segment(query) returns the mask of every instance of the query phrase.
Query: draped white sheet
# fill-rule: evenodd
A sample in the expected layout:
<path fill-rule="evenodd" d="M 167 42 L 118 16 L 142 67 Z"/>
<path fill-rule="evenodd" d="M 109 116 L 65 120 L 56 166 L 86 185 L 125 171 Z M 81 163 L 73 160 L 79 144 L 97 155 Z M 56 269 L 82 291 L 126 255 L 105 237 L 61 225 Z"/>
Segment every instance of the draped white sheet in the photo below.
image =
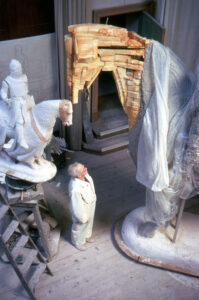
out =
<path fill-rule="evenodd" d="M 167 158 L 167 137 L 169 121 L 168 94 L 168 84 L 170 63 L 170 59 L 167 48 L 161 47 L 162 51 L 160 52 L 158 47 L 154 47 L 152 57 L 151 57 L 154 68 L 154 72 L 153 72 L 155 83 L 154 91 L 149 103 L 144 117 L 142 129 L 140 135 L 138 147 L 138 153 L 137 180 L 147 187 L 154 191 L 160 191 L 169 185 L 168 165 Z"/>
<path fill-rule="evenodd" d="M 147 188 L 146 195 L 146 218 L 160 224 L 164 224 L 176 214 L 180 197 L 186 199 L 199 192 L 199 184 L 197 179 L 199 167 L 199 125 L 199 94 L 196 79 L 198 74 L 194 76 L 176 56 L 172 51 L 157 42 L 155 42 L 147 47 L 142 80 L 142 106 L 145 106 L 146 111 L 142 121 L 142 125 L 139 137 L 137 156 L 137 180 Z M 132 127 L 132 131 L 136 130 Z"/>

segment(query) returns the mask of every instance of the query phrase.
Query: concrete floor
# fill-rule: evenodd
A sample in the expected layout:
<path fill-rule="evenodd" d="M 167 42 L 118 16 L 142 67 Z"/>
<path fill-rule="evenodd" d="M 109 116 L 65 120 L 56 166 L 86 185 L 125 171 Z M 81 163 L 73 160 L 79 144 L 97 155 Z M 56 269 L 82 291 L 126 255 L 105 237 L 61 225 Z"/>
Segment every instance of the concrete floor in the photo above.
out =
<path fill-rule="evenodd" d="M 36 288 L 36 295 L 38 300 L 65 300 L 70 299 L 77 300 L 142 300 L 147 299 L 152 300 L 166 299 L 173 300 L 184 299 L 199 300 L 199 279 L 137 263 L 123 254 L 116 244 L 113 237 L 113 226 L 115 221 L 121 216 L 135 208 L 144 204 L 144 188 L 135 181 L 135 168 L 126 148 L 124 150 L 102 156 L 85 153 L 81 151 L 75 153 L 70 157 L 68 157 L 67 164 L 78 161 L 86 165 L 95 183 L 96 191 L 98 198 L 94 228 L 93 233 L 96 242 L 88 245 L 87 251 L 81 252 L 74 248 L 70 242 L 70 230 L 71 224 L 70 215 L 68 209 L 68 201 L 67 184 L 69 179 L 67 173 L 67 165 L 59 171 L 55 179 L 48 183 L 44 184 L 45 194 L 48 201 L 49 205 L 55 216 L 62 226 L 63 232 L 60 242 L 58 253 L 49 265 L 54 273 L 53 277 L 43 274 Z M 0 263 L 0 300 L 29 299 L 27 295 L 9 264 Z"/>

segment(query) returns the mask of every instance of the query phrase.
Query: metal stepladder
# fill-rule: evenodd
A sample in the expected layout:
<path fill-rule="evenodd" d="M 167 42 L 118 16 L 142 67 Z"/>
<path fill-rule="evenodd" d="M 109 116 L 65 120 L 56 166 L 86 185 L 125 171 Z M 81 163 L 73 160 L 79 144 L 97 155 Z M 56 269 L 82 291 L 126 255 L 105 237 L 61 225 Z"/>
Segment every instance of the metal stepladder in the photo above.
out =
<path fill-rule="evenodd" d="M 31 299 L 35 300 L 34 290 L 37 282 L 38 282 L 41 275 L 45 272 L 51 275 L 53 275 L 44 258 L 40 253 L 37 247 L 31 238 L 28 233 L 22 225 L 21 222 L 10 205 L 7 203 L 3 204 L 0 204 L 0 219 L 1 225 L 6 217 L 11 217 L 9 222 L 5 229 L 3 227 L 5 226 L 0 226 L 0 243 L 3 250 L 6 255 L 24 287 L 29 295 Z M 22 254 L 25 259 L 21 260 Z"/>

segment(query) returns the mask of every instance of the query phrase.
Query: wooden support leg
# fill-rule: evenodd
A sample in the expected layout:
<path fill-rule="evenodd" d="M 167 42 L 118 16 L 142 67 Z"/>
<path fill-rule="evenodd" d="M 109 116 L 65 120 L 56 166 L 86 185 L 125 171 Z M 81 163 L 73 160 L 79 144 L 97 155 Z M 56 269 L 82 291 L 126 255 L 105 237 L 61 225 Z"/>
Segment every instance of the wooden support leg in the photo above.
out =
<path fill-rule="evenodd" d="M 185 199 L 181 199 L 180 209 L 179 210 L 176 221 L 175 230 L 173 238 L 173 240 L 171 241 L 175 242 L 176 240 L 177 235 L 179 227 L 179 226 L 181 219 L 185 204 Z"/>
<path fill-rule="evenodd" d="M 93 142 L 94 138 L 90 121 L 90 118 L 87 106 L 87 102 L 89 95 L 86 89 L 84 89 L 84 93 L 82 99 L 83 97 L 83 126 L 85 142 L 88 143 L 89 143 Z"/>
<path fill-rule="evenodd" d="M 38 205 L 36 205 L 33 211 L 38 230 L 42 241 L 42 245 L 44 248 L 44 250 L 47 256 L 48 262 L 51 258 L 50 251 L 48 243 L 48 238 L 45 233 L 43 227 L 41 216 L 39 210 Z"/>

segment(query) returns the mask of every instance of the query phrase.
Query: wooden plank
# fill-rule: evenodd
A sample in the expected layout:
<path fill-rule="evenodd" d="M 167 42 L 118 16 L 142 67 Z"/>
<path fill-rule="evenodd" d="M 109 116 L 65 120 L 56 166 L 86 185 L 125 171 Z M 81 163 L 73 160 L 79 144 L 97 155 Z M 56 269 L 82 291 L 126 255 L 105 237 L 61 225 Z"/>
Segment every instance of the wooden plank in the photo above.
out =
<path fill-rule="evenodd" d="M 34 249 L 30 249 L 28 254 L 25 259 L 24 263 L 20 266 L 20 271 L 25 275 L 26 273 L 29 269 L 36 257 L 38 252 Z"/>
<path fill-rule="evenodd" d="M 16 258 L 21 250 L 23 246 L 24 247 L 28 241 L 28 236 L 22 235 L 21 236 L 19 240 L 18 240 L 16 244 L 11 251 L 11 253 L 14 259 L 15 258 Z"/>
<path fill-rule="evenodd" d="M 137 92 L 141 91 L 140 90 L 140 86 L 133 85 L 135 84 L 133 82 L 133 84 L 128 86 L 128 92 L 132 91 Z"/>
<path fill-rule="evenodd" d="M 127 91 L 127 97 L 130 98 L 140 99 L 140 97 L 139 88 L 138 91 Z"/>
<path fill-rule="evenodd" d="M 127 29 L 125 28 L 119 28 L 114 26 L 101 24 L 81 24 L 81 26 L 78 24 L 75 25 L 71 25 L 68 27 L 68 31 L 72 33 L 76 36 L 84 34 L 87 36 L 90 35 L 102 35 L 109 36 L 120 37 L 124 35 L 127 35 Z"/>
<path fill-rule="evenodd" d="M 186 199 L 185 201 L 185 199 L 181 199 L 181 201 L 180 208 L 178 213 L 175 227 L 175 231 L 172 241 L 175 243 L 177 236 L 178 231 L 182 216 L 185 204 Z"/>
<path fill-rule="evenodd" d="M 36 268 L 34 273 L 29 282 L 29 285 L 32 290 L 33 288 L 34 290 L 35 286 L 39 280 L 41 275 L 45 270 L 46 269 L 46 265 L 42 263 L 41 262 L 37 268 Z"/>
<path fill-rule="evenodd" d="M 140 80 L 141 78 L 141 76 L 142 72 L 136 71 L 138 72 L 134 72 L 133 77 L 136 79 Z"/>
<path fill-rule="evenodd" d="M 33 212 L 27 211 L 23 211 L 23 212 L 17 215 L 18 219 L 22 222 L 25 220 L 29 219 L 30 221 L 31 216 L 34 217 L 32 213 Z"/>
<path fill-rule="evenodd" d="M 6 205 L 2 205 L 0 208 L 0 219 L 2 219 L 5 215 L 7 212 L 9 208 L 10 207 Z"/>
<path fill-rule="evenodd" d="M 79 71 L 80 73 L 81 69 L 85 67 L 86 69 L 89 65 L 90 68 L 94 68 L 98 67 L 103 66 L 103 64 L 100 59 L 96 59 L 95 61 L 91 62 L 87 63 L 89 62 L 75 62 L 73 65 L 74 71 L 78 73 Z"/>
<path fill-rule="evenodd" d="M 25 279 L 23 275 L 20 271 L 18 267 L 9 250 L 3 240 L 1 236 L 0 237 L 0 241 L 1 245 L 3 248 L 8 258 L 12 265 L 12 266 L 14 269 L 20 280 L 27 292 L 30 296 L 31 299 L 36 300 L 36 299 L 33 293 L 29 287 L 26 280 Z"/>
<path fill-rule="evenodd" d="M 51 255 L 49 245 L 48 238 L 48 234 L 45 229 L 38 206 L 38 204 L 34 209 L 33 211 L 35 219 L 36 225 L 37 223 L 37 228 L 39 232 L 41 239 L 42 245 L 46 255 L 47 259 L 49 260 L 51 259 Z"/>
<path fill-rule="evenodd" d="M 114 37 L 112 38 L 107 37 L 107 39 L 99 42 L 99 47 L 122 47 L 126 46 L 126 43 L 124 42 L 119 41 L 121 40 L 116 41 Z"/>
<path fill-rule="evenodd" d="M 83 114 L 82 101 L 81 99 L 82 93 L 78 91 L 78 99 L 79 99 L 77 104 L 73 104 L 73 125 L 68 128 L 66 128 L 66 133 L 69 137 L 69 148 L 73 150 L 81 150 L 82 140 L 82 126 Z"/>
<path fill-rule="evenodd" d="M 113 72 L 113 76 L 116 83 L 118 93 L 120 101 L 122 105 L 125 103 L 125 95 L 124 91 L 126 90 L 124 90 L 125 84 L 125 80 L 122 80 L 122 79 L 119 75 L 118 69 L 115 69 Z"/>
<path fill-rule="evenodd" d="M 86 97 L 89 97 L 89 94 L 86 95 L 84 94 L 88 92 L 86 91 L 84 91 L 83 96 L 83 127 L 85 142 L 87 143 L 91 143 L 94 139 L 94 138 L 91 125 L 90 118 L 88 110 L 88 106 L 87 105 L 88 101 L 87 101 Z"/>
<path fill-rule="evenodd" d="M 118 55 L 122 55 L 139 56 L 144 57 L 145 51 L 145 49 L 137 49 L 139 50 L 135 49 L 98 49 L 98 52 L 100 56 L 112 56 L 116 54 Z"/>
<path fill-rule="evenodd" d="M 130 80 L 132 80 L 134 77 L 134 71 L 132 70 L 127 69 L 126 71 L 126 75 L 125 79 Z"/>
<path fill-rule="evenodd" d="M 126 55 L 115 55 L 114 57 L 114 61 L 117 62 L 122 62 L 127 63 L 134 64 L 138 65 L 143 66 L 144 62 L 143 64 L 143 61 L 137 60 L 130 57 L 132 56 Z"/>
<path fill-rule="evenodd" d="M 45 214 L 44 218 L 43 216 L 43 221 L 47 222 L 50 226 L 50 227 L 54 229 L 56 226 L 57 228 L 58 222 L 55 218 L 54 218 L 49 215 Z"/>
<path fill-rule="evenodd" d="M 115 57 L 113 54 L 112 56 L 110 55 L 106 56 L 104 55 L 100 57 L 100 60 L 103 62 L 114 62 L 115 58 Z"/>
<path fill-rule="evenodd" d="M 91 108 L 91 121 L 94 121 L 98 119 L 98 94 L 99 80 L 96 75 L 96 77 L 95 80 L 91 88 L 92 89 L 92 93 Z"/>
<path fill-rule="evenodd" d="M 98 130 L 100 131 L 95 131 L 97 130 L 94 131 L 97 136 L 97 137 L 102 138 L 108 137 L 118 134 L 128 131 L 129 128 L 127 123 L 126 125 L 124 125 L 110 129 L 102 131 Z"/>
<path fill-rule="evenodd" d="M 88 151 L 90 151 L 94 153 L 104 154 L 109 153 L 113 151 L 117 151 L 119 150 L 127 147 L 129 143 L 128 138 L 128 132 L 124 132 L 116 136 L 114 136 L 99 140 L 95 139 L 94 140 L 93 142 L 88 144 L 84 143 L 83 144 L 83 148 Z"/>
<path fill-rule="evenodd" d="M 128 88 L 127 95 L 128 95 L 132 92 L 138 93 L 137 94 L 139 97 L 140 86 L 137 86 L 132 83 L 132 85 L 128 86 Z"/>
<path fill-rule="evenodd" d="M 136 71 L 141 71 L 143 70 L 143 66 L 136 63 L 126 63 L 118 62 L 115 64 L 119 67 L 130 69 Z"/>
<path fill-rule="evenodd" d="M 91 71 L 90 78 L 90 82 L 87 82 L 85 83 L 88 90 L 90 87 L 93 83 L 99 74 L 101 70 L 102 67 L 101 66 L 97 68 L 95 68 L 95 69 L 92 73 Z"/>
<path fill-rule="evenodd" d="M 19 222 L 15 220 L 12 220 L 10 224 L 8 226 L 4 233 L 3 232 L 2 238 L 4 242 L 8 241 L 11 236 L 17 228 L 19 224 Z"/>

